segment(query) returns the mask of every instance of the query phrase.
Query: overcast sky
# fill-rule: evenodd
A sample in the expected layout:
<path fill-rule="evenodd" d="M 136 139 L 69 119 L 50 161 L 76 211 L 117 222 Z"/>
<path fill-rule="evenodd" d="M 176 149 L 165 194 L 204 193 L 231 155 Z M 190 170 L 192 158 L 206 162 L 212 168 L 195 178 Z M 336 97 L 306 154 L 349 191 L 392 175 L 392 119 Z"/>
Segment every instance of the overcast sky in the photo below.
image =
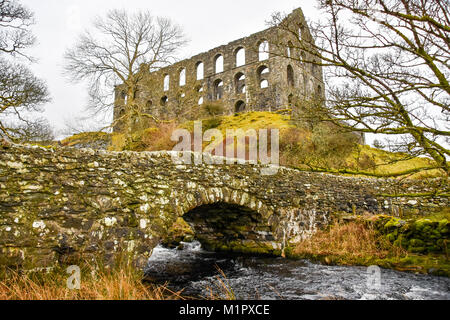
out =
<path fill-rule="evenodd" d="M 162 16 L 170 18 L 175 22 L 182 26 L 190 41 L 189 45 L 183 50 L 181 58 L 186 58 L 251 34 L 265 29 L 272 13 L 276 11 L 289 12 L 300 6 L 308 18 L 313 18 L 317 13 L 314 0 L 283 0 L 279 1 L 257 0 L 229 0 L 225 1 L 195 0 L 186 1 L 178 0 L 21 0 L 21 2 L 35 12 L 36 24 L 32 30 L 38 39 L 38 44 L 29 51 L 39 61 L 31 66 L 37 76 L 47 81 L 52 97 L 52 102 L 45 106 L 45 116 L 56 130 L 60 130 L 64 128 L 66 121 L 82 115 L 87 101 L 86 91 L 83 85 L 70 83 L 62 74 L 63 56 L 65 50 L 73 45 L 78 35 L 86 28 L 90 27 L 93 20 L 97 15 L 104 15 L 108 10 L 113 8 L 133 10 L 148 9 L 156 16 Z"/>

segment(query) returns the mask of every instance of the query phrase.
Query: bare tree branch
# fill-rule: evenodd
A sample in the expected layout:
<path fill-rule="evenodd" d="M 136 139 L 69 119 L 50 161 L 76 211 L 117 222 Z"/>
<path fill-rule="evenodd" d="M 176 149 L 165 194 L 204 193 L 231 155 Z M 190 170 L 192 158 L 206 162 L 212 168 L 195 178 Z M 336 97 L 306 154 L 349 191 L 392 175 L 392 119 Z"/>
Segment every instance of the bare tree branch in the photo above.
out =
<path fill-rule="evenodd" d="M 115 120 L 126 124 L 126 128 L 130 131 L 135 123 L 150 116 L 145 111 L 145 106 L 137 98 L 140 82 L 144 73 L 148 71 L 155 71 L 169 64 L 174 62 L 179 49 L 187 43 L 181 28 L 165 18 L 155 18 L 147 11 L 130 14 L 122 10 L 112 10 L 103 18 L 97 18 L 92 31 L 87 31 L 82 34 L 74 48 L 67 50 L 65 57 L 65 72 L 74 81 L 89 81 L 90 110 L 100 113 L 110 113 L 114 106 L 114 88 L 120 84 L 126 98 L 126 114 Z"/>
<path fill-rule="evenodd" d="M 294 45 L 297 55 L 289 57 L 309 65 L 320 65 L 324 68 L 327 88 L 326 101 L 317 101 L 309 112 L 320 117 L 322 121 L 328 121 L 348 130 L 366 133 L 383 134 L 403 137 L 403 149 L 411 154 L 430 156 L 436 163 L 436 167 L 443 169 L 448 174 L 449 169 L 447 159 L 450 155 L 448 146 L 450 105 L 450 29 L 449 25 L 450 9 L 448 2 L 437 0 L 319 0 L 323 20 L 310 23 L 314 41 L 309 37 L 301 37 L 301 26 L 290 23 L 283 14 L 274 14 L 272 24 L 291 34 L 296 40 Z M 280 41 L 276 46 L 284 48 L 288 45 Z"/>
<path fill-rule="evenodd" d="M 0 54 L 3 53 L 14 55 L 19 55 L 25 57 L 30 60 L 32 60 L 32 58 L 25 54 L 23 50 L 33 45 L 36 39 L 31 33 L 29 29 L 34 23 L 34 14 L 15 0 L 0 0 Z"/>

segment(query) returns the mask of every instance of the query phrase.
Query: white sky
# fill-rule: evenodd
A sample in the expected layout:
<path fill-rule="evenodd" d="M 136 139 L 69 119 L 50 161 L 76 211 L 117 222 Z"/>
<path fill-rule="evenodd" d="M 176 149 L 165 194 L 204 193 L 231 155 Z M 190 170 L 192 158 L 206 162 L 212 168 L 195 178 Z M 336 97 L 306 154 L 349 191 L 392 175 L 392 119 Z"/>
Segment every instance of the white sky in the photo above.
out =
<path fill-rule="evenodd" d="M 32 30 L 38 39 L 37 45 L 28 51 L 39 61 L 30 66 L 37 76 L 47 81 L 52 98 L 52 102 L 45 106 L 45 116 L 56 130 L 64 129 L 66 121 L 81 116 L 86 105 L 87 97 L 84 85 L 71 83 L 62 75 L 63 55 L 66 49 L 73 45 L 78 35 L 86 28 L 90 26 L 94 18 L 98 15 L 103 15 L 110 9 L 116 8 L 120 9 L 125 8 L 131 10 L 148 9 L 156 16 L 162 16 L 170 18 L 183 27 L 187 36 L 191 41 L 185 49 L 181 58 L 186 58 L 267 28 L 267 22 L 273 12 L 280 11 L 287 13 L 298 7 L 302 8 L 307 18 L 313 19 L 317 16 L 316 3 L 310 0 L 283 0 L 279 1 L 259 0 L 231 0 L 223 1 L 201 0 L 84 0 L 20 0 L 35 13 L 36 23 Z"/>

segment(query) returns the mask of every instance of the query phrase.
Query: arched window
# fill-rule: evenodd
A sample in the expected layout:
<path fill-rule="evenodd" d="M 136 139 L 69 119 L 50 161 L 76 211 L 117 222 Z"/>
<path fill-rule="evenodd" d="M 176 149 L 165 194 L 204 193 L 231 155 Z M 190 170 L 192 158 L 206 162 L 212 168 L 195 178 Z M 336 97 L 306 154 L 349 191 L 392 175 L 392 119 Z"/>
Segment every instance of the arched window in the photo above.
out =
<path fill-rule="evenodd" d="M 268 67 L 263 65 L 264 66 L 260 66 L 257 70 L 258 81 L 260 84 L 260 88 L 267 88 L 269 85 L 268 79 L 267 79 L 270 72 L 269 68 Z"/>
<path fill-rule="evenodd" d="M 289 86 L 293 87 L 294 85 L 294 71 L 291 65 L 288 65 L 287 70 L 287 76 L 288 86 Z"/>
<path fill-rule="evenodd" d="M 214 98 L 215 100 L 219 100 L 223 98 L 223 81 L 219 79 L 215 81 L 214 86 Z"/>
<path fill-rule="evenodd" d="M 244 112 L 246 108 L 246 103 L 243 101 L 242 100 L 238 101 L 235 105 L 235 112 L 237 113 Z"/>
<path fill-rule="evenodd" d="M 261 42 L 259 46 L 259 61 L 263 61 L 269 59 L 269 44 L 267 40 Z"/>
<path fill-rule="evenodd" d="M 196 92 L 200 93 L 204 91 L 203 86 L 199 85 L 195 88 Z"/>
<path fill-rule="evenodd" d="M 186 84 L 186 69 L 184 68 L 180 71 L 179 80 L 179 85 L 181 86 L 185 86 Z"/>
<path fill-rule="evenodd" d="M 260 76 L 263 75 L 265 75 L 269 73 L 270 72 L 269 68 L 265 66 L 261 66 L 258 70 L 260 71 L 258 72 Z"/>
<path fill-rule="evenodd" d="M 322 90 L 322 86 L 320 85 L 318 85 L 317 88 L 317 95 L 320 96 L 323 94 Z"/>
<path fill-rule="evenodd" d="M 169 91 L 170 87 L 170 77 L 169 75 L 165 75 L 164 80 L 164 91 Z"/>
<path fill-rule="evenodd" d="M 162 97 L 160 102 L 161 106 L 166 106 L 166 105 L 168 101 L 168 97 L 166 96 L 164 96 Z"/>
<path fill-rule="evenodd" d="M 244 48 L 242 47 L 237 49 L 235 55 L 236 63 L 236 67 L 238 67 L 242 66 L 246 64 L 246 53 Z"/>
<path fill-rule="evenodd" d="M 204 63 L 202 62 L 198 62 L 197 65 L 197 80 L 203 80 L 204 78 Z"/>
<path fill-rule="evenodd" d="M 236 93 L 238 94 L 245 93 L 246 91 L 246 85 L 245 81 L 246 79 L 245 75 L 241 72 L 240 72 L 235 75 L 234 84 L 235 82 Z"/>
<path fill-rule="evenodd" d="M 300 40 L 304 39 L 305 37 L 305 30 L 303 26 L 301 26 L 298 31 L 298 36 Z"/>
<path fill-rule="evenodd" d="M 264 80 L 266 79 L 262 80 L 261 80 L 260 84 L 260 88 L 262 89 L 267 88 L 269 87 L 269 83 L 268 80 Z"/>
<path fill-rule="evenodd" d="M 217 55 L 215 59 L 215 74 L 220 73 L 224 71 L 224 59 L 222 55 Z"/>

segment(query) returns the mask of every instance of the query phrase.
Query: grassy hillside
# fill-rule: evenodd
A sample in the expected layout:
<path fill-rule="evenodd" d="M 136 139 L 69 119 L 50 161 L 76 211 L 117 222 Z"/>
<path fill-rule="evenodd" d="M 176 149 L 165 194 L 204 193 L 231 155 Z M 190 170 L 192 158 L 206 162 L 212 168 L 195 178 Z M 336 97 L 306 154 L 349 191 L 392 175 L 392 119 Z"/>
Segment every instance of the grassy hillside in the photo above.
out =
<path fill-rule="evenodd" d="M 293 122 L 290 116 L 276 113 L 264 112 L 252 112 L 204 119 L 202 121 L 203 132 L 209 129 L 219 129 L 225 137 L 228 129 L 241 129 L 245 132 L 250 129 L 280 129 L 280 159 L 281 165 L 294 167 L 304 170 L 326 171 L 330 172 L 382 176 L 396 174 L 408 173 L 414 177 L 432 177 L 440 175 L 439 170 L 429 170 L 415 174 L 416 169 L 433 167 L 433 162 L 425 158 L 417 158 L 409 159 L 407 154 L 393 153 L 361 145 L 356 135 L 343 132 L 329 124 L 306 125 Z M 114 151 L 130 150 L 135 151 L 148 151 L 171 150 L 177 144 L 170 139 L 174 129 L 181 128 L 193 132 L 194 124 L 193 120 L 182 123 L 171 122 L 156 125 L 152 128 L 135 132 L 132 138 L 132 142 L 127 142 L 125 135 L 116 133 L 111 135 L 93 133 L 77 135 L 62 141 L 63 145 L 69 146 L 104 145 L 107 141 L 108 149 Z M 230 142 L 225 139 L 224 141 L 213 141 L 212 146 L 220 144 L 225 145 Z M 203 143 L 205 147 L 211 143 Z"/>
<path fill-rule="evenodd" d="M 106 149 L 111 143 L 111 135 L 103 132 L 85 132 L 87 133 L 82 133 L 74 135 L 63 140 L 61 142 L 62 145 L 68 147 L 85 148 L 102 149 Z"/>

